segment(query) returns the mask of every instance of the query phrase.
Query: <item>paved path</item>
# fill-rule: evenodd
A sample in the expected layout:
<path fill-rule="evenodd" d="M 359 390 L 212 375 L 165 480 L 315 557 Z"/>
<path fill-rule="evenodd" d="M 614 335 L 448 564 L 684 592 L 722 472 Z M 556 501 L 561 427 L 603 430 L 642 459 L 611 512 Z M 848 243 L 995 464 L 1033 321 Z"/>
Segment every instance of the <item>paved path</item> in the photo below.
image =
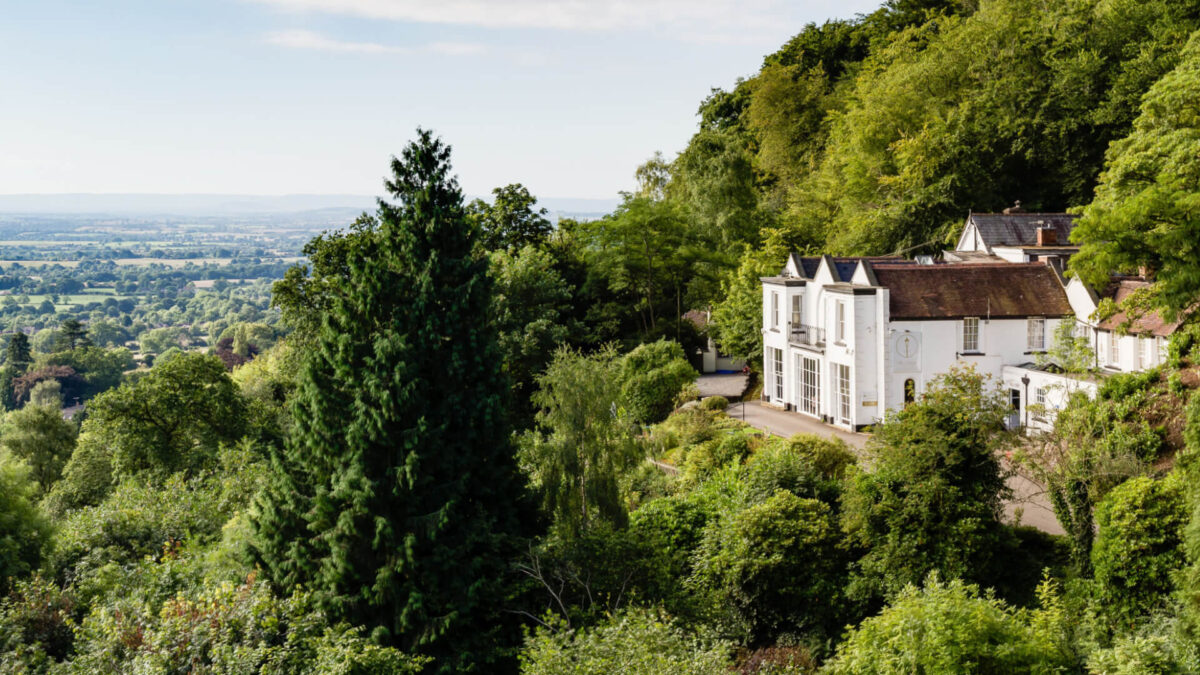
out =
<path fill-rule="evenodd" d="M 732 404 L 726 411 L 729 416 L 744 421 L 754 427 L 780 437 L 789 437 L 798 433 L 809 433 L 825 436 L 835 436 L 847 442 L 861 457 L 869 435 L 861 433 L 851 432 L 828 425 L 797 413 L 783 411 L 763 404 L 758 401 Z M 1041 486 L 1026 476 L 1014 474 L 1007 481 L 1014 495 L 1005 505 L 1005 515 L 1010 523 L 1016 520 L 1017 510 L 1021 511 L 1019 524 L 1030 526 L 1051 534 L 1064 534 L 1057 520 Z"/>
<path fill-rule="evenodd" d="M 714 374 L 702 375 L 697 379 L 696 384 L 702 398 L 704 397 L 720 395 L 730 400 L 739 400 L 747 387 L 748 375 L 740 374 Z"/>

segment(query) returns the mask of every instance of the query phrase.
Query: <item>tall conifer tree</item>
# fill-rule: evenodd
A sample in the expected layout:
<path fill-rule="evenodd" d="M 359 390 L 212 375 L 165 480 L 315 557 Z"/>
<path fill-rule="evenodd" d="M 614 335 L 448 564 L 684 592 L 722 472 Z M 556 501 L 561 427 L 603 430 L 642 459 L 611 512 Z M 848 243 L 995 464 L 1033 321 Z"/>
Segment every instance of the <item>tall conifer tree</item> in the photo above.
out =
<path fill-rule="evenodd" d="M 377 640 L 406 650 L 435 656 L 442 672 L 495 671 L 500 664 L 490 663 L 508 638 L 501 619 L 504 572 L 516 550 L 525 499 L 504 419 L 503 386 L 495 333 L 486 319 L 491 298 L 486 259 L 473 253 L 476 235 L 464 217 L 461 192 L 450 170 L 450 148 L 421 129 L 418 136 L 392 164 L 393 177 L 385 185 L 397 203 L 380 201 L 376 218 L 362 217 L 350 232 L 323 236 L 312 243 L 313 272 L 290 275 L 277 292 L 285 311 L 309 315 L 296 324 L 313 327 L 312 350 L 303 370 L 294 410 L 295 431 L 287 446 L 273 458 L 273 482 L 258 505 L 256 552 L 267 574 L 285 589 L 303 585 L 315 592 L 332 616 L 367 626 Z"/>

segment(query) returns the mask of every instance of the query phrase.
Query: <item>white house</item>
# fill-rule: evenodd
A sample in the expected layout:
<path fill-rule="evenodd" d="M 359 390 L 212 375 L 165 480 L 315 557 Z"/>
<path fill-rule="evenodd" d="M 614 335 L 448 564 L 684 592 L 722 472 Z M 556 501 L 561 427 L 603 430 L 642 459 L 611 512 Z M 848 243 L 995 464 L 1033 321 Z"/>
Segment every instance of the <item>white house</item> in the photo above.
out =
<path fill-rule="evenodd" d="M 763 278 L 764 399 L 770 403 L 849 429 L 878 423 L 889 410 L 896 410 L 915 398 L 934 379 L 957 363 L 970 364 L 1001 383 L 1005 366 L 1028 364 L 1046 349 L 1058 322 L 1073 313 L 1057 270 L 1040 263 L 924 264 L 892 258 L 807 258 L 791 255 L 779 276 Z M 1029 405 L 1029 395 L 1022 389 L 1009 392 L 1020 410 Z"/>
<path fill-rule="evenodd" d="M 1152 283 L 1140 277 L 1114 277 L 1109 286 L 1098 293 L 1076 278 L 1070 279 L 1066 288 L 1077 322 L 1077 335 L 1088 337 L 1090 345 L 1095 353 L 1095 367 L 1104 372 L 1140 372 L 1157 366 L 1166 361 L 1168 337 L 1180 326 L 1179 322 L 1167 322 L 1156 312 L 1148 312 L 1132 320 L 1123 312 L 1119 312 L 1101 322 L 1096 319 L 1095 312 L 1102 297 L 1121 303 L 1138 290 L 1149 287 Z M 1120 329 L 1127 323 L 1125 330 Z"/>
<path fill-rule="evenodd" d="M 1026 213 L 1017 201 L 1016 206 L 1006 209 L 1001 213 L 973 213 L 969 215 L 954 251 L 944 251 L 944 259 L 948 262 L 1040 262 L 1056 265 L 1061 272 L 1068 258 L 1078 251 L 1080 247 L 1069 242 L 1069 236 L 1075 225 L 1076 215 L 1064 213 Z"/>

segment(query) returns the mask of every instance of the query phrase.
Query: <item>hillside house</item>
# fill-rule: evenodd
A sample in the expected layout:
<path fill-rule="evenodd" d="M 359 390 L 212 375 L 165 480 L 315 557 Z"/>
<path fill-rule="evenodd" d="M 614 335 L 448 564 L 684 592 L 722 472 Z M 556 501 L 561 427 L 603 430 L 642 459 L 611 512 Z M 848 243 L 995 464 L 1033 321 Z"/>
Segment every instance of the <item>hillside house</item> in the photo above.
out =
<path fill-rule="evenodd" d="M 925 264 L 891 258 L 808 258 L 791 255 L 778 276 L 763 278 L 764 401 L 846 428 L 855 429 L 876 423 L 914 398 L 935 378 L 957 364 L 973 364 L 977 370 L 1004 382 L 1005 367 L 1031 365 L 1044 352 L 1059 322 L 1073 313 L 1060 276 L 1054 268 L 1041 263 Z M 1018 422 L 1031 401 L 1028 386 L 1009 387 Z"/>
<path fill-rule="evenodd" d="M 1028 213 L 1021 209 L 1018 201 L 1016 206 L 1006 209 L 1001 213 L 973 213 L 969 215 L 954 250 L 944 252 L 943 257 L 947 262 L 978 263 L 1001 262 L 1041 262 L 1054 265 L 1061 271 L 1069 257 L 1078 251 L 1079 247 L 1070 243 L 1069 236 L 1075 225 L 1076 215 L 1064 213 Z"/>

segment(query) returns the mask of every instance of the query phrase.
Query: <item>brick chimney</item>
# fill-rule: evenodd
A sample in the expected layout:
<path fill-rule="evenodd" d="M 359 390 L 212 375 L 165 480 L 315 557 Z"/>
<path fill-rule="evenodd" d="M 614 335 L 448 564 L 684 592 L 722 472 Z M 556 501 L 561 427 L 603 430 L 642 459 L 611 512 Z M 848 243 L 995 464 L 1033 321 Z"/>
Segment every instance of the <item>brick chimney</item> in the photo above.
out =
<path fill-rule="evenodd" d="M 1037 246 L 1052 246 L 1057 245 L 1057 232 L 1054 228 L 1046 227 L 1039 227 L 1037 230 Z"/>

